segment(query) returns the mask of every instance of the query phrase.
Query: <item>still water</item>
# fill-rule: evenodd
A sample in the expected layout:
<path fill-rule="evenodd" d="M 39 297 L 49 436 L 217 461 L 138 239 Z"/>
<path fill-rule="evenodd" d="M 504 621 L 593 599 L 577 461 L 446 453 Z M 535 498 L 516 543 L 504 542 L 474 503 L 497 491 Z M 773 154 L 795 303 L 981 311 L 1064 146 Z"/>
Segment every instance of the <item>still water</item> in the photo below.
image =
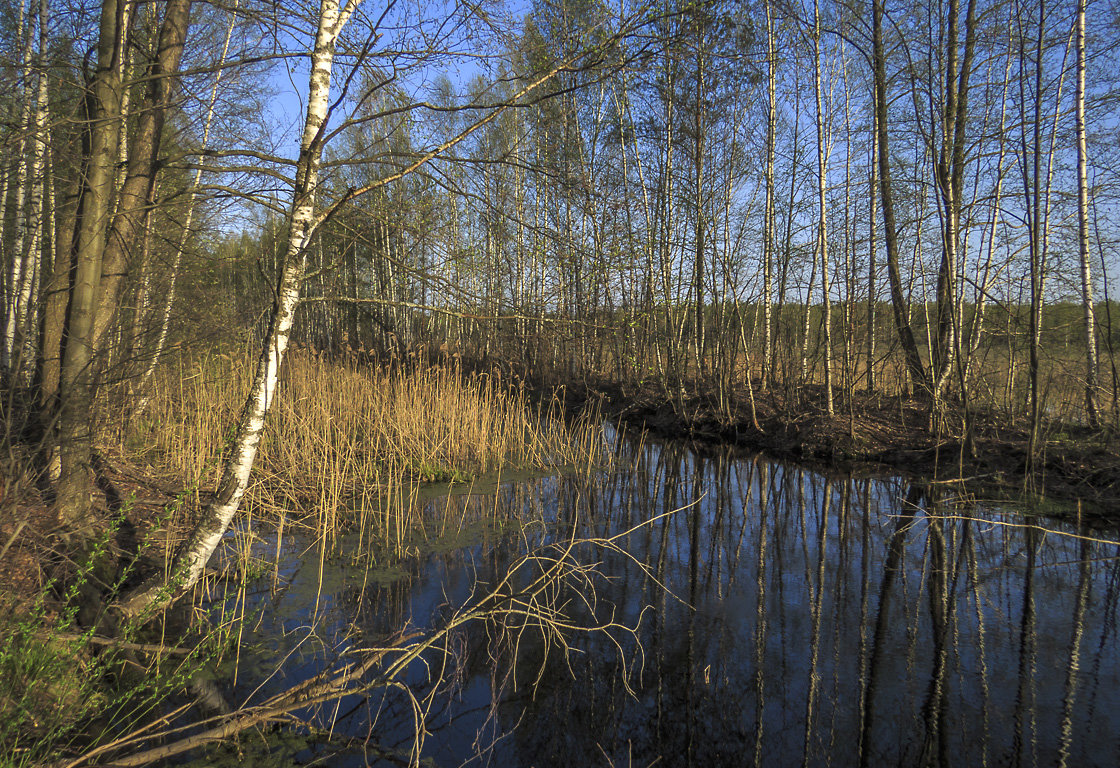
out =
<path fill-rule="evenodd" d="M 232 704 L 252 703 L 383 642 L 404 627 L 430 632 L 487 592 L 526 551 L 557 555 L 572 538 L 593 538 L 567 555 L 571 585 L 542 594 L 573 628 L 558 635 L 519 614 L 463 624 L 402 672 L 410 690 L 379 688 L 301 715 L 320 727 L 312 740 L 278 738 L 259 749 L 272 761 L 342 765 L 397 765 L 409 762 L 418 718 L 425 724 L 421 760 L 438 766 L 709 766 L 1120 765 L 1120 670 L 1116 616 L 1120 561 L 1114 533 L 1078 535 L 1076 526 L 1027 517 L 1013 508 L 955 498 L 951 486 L 825 472 L 726 449 L 696 450 L 680 443 L 612 437 L 613 468 L 592 474 L 522 479 L 480 492 L 420 500 L 430 524 L 425 540 L 408 543 L 412 555 L 392 564 L 357 532 L 331 552 L 311 540 L 287 539 L 279 572 L 244 601 L 258 616 L 222 686 Z M 532 559 L 507 581 L 508 591 L 525 590 L 548 561 Z"/>

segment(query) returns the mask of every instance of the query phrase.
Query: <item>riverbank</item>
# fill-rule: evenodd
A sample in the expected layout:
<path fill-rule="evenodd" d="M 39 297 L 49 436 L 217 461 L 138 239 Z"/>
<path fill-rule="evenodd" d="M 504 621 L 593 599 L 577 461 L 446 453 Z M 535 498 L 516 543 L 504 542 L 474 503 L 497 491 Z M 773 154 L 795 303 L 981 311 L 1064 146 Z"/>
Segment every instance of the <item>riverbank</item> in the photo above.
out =
<path fill-rule="evenodd" d="M 1120 459 L 1109 435 L 1049 425 L 1038 478 L 1027 484 L 1025 425 L 1001 414 L 983 413 L 975 417 L 974 455 L 959 438 L 933 435 L 923 402 L 903 398 L 858 396 L 829 417 L 819 392 L 782 397 L 780 392 L 755 393 L 754 412 L 744 391 L 722 408 L 708 396 L 682 394 L 674 401 L 655 388 L 626 388 L 605 383 L 531 388 L 509 373 L 457 368 L 382 369 L 306 356 L 293 356 L 244 514 L 324 542 L 346 525 L 347 514 L 368 508 L 373 514 L 350 517 L 349 528 L 387 551 L 414 552 L 406 536 L 419 483 L 475 475 L 488 467 L 535 463 L 545 457 L 592 462 L 599 415 L 661 435 L 717 446 L 735 445 L 810 466 L 859 468 L 863 472 L 899 473 L 985 498 L 1018 496 L 1028 487 L 1050 500 L 1075 503 L 1046 505 L 1046 514 L 1083 510 L 1087 518 L 1116 522 Z M 0 518 L 0 601 L 8 623 L 0 625 L 0 729 L 0 743 L 25 748 L 29 760 L 70 753 L 109 738 L 88 731 L 101 710 L 124 703 L 138 691 L 151 691 L 154 702 L 226 651 L 237 616 L 213 622 L 203 613 L 165 635 L 128 637 L 138 651 L 95 644 L 121 638 L 92 638 L 86 628 L 94 626 L 74 586 L 92 585 L 107 600 L 116 586 L 160 566 L 188 530 L 198 506 L 205 502 L 221 452 L 220 425 L 235 412 L 241 372 L 233 358 L 212 359 L 172 371 L 148 418 L 128 428 L 107 424 L 98 466 L 107 559 L 116 571 L 104 577 L 65 559 L 47 497 L 27 478 L 7 477 L 4 503 L 11 512 Z M 201 649 L 155 681 L 141 679 L 110 689 L 104 681 L 118 678 L 118 667 L 182 652 L 188 647 Z M 231 558 L 211 575 L 212 596 L 268 573 L 266 561 Z M 385 490 L 376 481 L 393 477 L 399 507 L 353 504 Z M 206 640 L 209 626 L 223 627 L 227 639 Z M 578 419 L 561 420 L 561 404 Z M 61 733 L 66 741 L 40 742 Z M 546 431 L 526 431 L 543 423 Z"/>
<path fill-rule="evenodd" d="M 826 412 L 823 391 L 808 389 L 790 397 L 777 390 L 754 392 L 753 417 L 750 398 L 745 389 L 726 399 L 731 403 L 722 407 L 711 397 L 690 392 L 673 400 L 652 384 L 637 388 L 601 381 L 566 384 L 568 406 L 577 409 L 596 401 L 607 418 L 660 436 L 734 445 L 764 452 L 778 458 L 836 466 L 861 465 L 927 479 L 935 483 L 959 484 L 978 495 L 1016 498 L 1029 493 L 1076 508 L 1079 501 L 1085 514 L 1109 522 L 1120 522 L 1120 437 L 1111 431 L 1093 431 L 1081 425 L 1050 423 L 1043 430 L 1042 454 L 1033 473 L 1028 472 L 1028 425 L 1025 417 L 982 410 L 972 414 L 972 444 L 961 438 L 959 417 L 954 432 L 939 435 L 931 430 L 928 408 L 922 399 L 858 393 L 848 402 L 837 399 L 833 416 Z"/>
<path fill-rule="evenodd" d="M 118 626 L 105 612 L 116 596 L 165 567 L 210 499 L 254 363 L 250 354 L 200 353 L 169 362 L 155 379 L 146 412 L 129 412 L 136 397 L 124 386 L 101 402 L 94 470 L 97 489 L 91 540 L 77 549 L 61 526 L 31 443 L 12 438 L 0 467 L 0 737 L 1 768 L 47 763 L 119 738 L 147 720 L 151 710 L 131 710 L 137 697 L 156 710 L 233 643 L 244 614 L 226 615 L 223 595 L 236 594 L 255 579 L 275 572 L 283 543 L 295 535 L 321 542 L 325 555 L 346 532 L 356 532 L 362 548 L 387 561 L 408 556 L 424 520 L 416 502 L 422 485 L 468 483 L 499 471 L 597 465 L 603 459 L 599 417 L 565 420 L 560 401 L 533 401 L 526 387 L 494 373 L 471 373 L 454 364 L 379 367 L 355 358 L 336 359 L 297 350 L 286 363 L 281 394 L 270 415 L 240 517 L 253 523 L 230 535 L 231 551 L 203 577 L 201 602 L 222 613 L 216 618 L 187 602 L 151 627 Z M 256 525 L 276 532 L 271 552 L 261 552 Z M 129 669 L 160 668 L 135 680 Z"/>

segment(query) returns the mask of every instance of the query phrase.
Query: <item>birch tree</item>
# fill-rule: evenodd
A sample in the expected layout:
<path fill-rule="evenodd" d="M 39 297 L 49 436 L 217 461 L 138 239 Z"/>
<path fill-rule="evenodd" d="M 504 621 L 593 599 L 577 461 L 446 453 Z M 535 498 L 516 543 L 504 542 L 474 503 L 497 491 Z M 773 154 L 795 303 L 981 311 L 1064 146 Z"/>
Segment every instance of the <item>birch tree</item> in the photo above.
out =
<path fill-rule="evenodd" d="M 1097 395 L 1098 361 L 1089 248 L 1089 236 L 1087 158 L 1085 101 L 1086 75 L 1085 46 L 1086 0 L 1077 0 L 1075 25 L 1076 79 L 1075 109 L 1077 156 L 1078 220 L 1078 247 L 1082 297 L 1083 317 L 1086 337 L 1085 341 L 1086 365 L 1085 398 L 1086 411 L 1090 426 L 1094 429 L 1098 428 L 1100 422 Z"/>
<path fill-rule="evenodd" d="M 28 261 L 31 252 L 27 247 L 31 234 L 31 218 L 26 201 L 35 194 L 31 190 L 36 184 L 33 162 L 28 163 L 27 150 L 29 139 L 34 151 L 38 146 L 34 135 L 39 116 L 32 118 L 32 105 L 36 102 L 32 64 L 32 55 L 36 15 L 34 0 L 25 6 L 24 0 L 20 0 L 19 18 L 20 50 L 20 75 L 18 131 L 20 136 L 17 153 L 13 187 L 14 231 L 15 240 L 10 253 L 10 266 L 5 277 L 5 319 L 0 347 L 0 364 L 15 374 L 17 351 L 16 334 L 27 309 L 22 303 L 24 285 L 29 283 Z M 0 206 L 0 219 L 4 212 Z"/>
<path fill-rule="evenodd" d="M 957 358 L 959 338 L 955 283 L 958 269 L 966 158 L 965 151 L 969 88 L 975 44 L 977 19 L 976 0 L 968 0 L 965 18 L 965 36 L 963 52 L 959 51 L 959 0 L 948 2 L 943 100 L 937 115 L 931 104 L 931 118 L 940 134 L 940 140 L 935 148 L 935 169 L 942 225 L 942 251 L 937 283 L 937 339 L 933 349 L 932 367 L 933 371 L 932 406 L 934 416 L 940 419 L 943 408 L 942 399 Z"/>
<path fill-rule="evenodd" d="M 763 356 L 762 387 L 764 392 L 772 382 L 774 375 L 774 356 L 772 306 L 773 279 L 772 275 L 774 255 L 773 248 L 775 225 L 775 184 L 774 173 L 777 113 L 776 96 L 776 72 L 777 66 L 772 1 L 766 0 L 767 47 L 767 92 L 768 100 L 765 171 L 765 202 L 762 263 L 763 277 L 762 299 L 763 319 Z"/>
<path fill-rule="evenodd" d="M 320 0 L 310 66 L 307 103 L 288 218 L 289 225 L 267 330 L 264 336 L 251 387 L 232 438 L 216 494 L 203 510 L 197 524 L 175 556 L 166 576 L 159 574 L 123 597 L 114 607 L 125 617 L 144 616 L 171 603 L 194 586 L 236 514 L 248 486 L 269 410 L 277 396 L 280 372 L 290 340 L 295 313 L 299 305 L 311 247 L 324 223 L 351 201 L 399 181 L 489 123 L 513 105 L 523 103 L 526 96 L 555 78 L 556 74 L 608 45 L 627 31 L 628 25 L 597 46 L 588 46 L 527 82 L 519 92 L 484 111 L 484 115 L 455 136 L 423 152 L 410 151 L 411 162 L 385 176 L 358 187 L 349 188 L 322 211 L 315 210 L 321 187 L 320 173 L 325 142 L 339 130 L 330 131 L 332 73 L 341 34 L 361 4 L 361 0 Z M 377 28 L 371 29 L 364 43 L 367 51 L 378 35 Z M 345 81 L 352 82 L 353 70 Z"/>
<path fill-rule="evenodd" d="M 339 0 L 321 0 L 310 71 L 307 104 L 289 218 L 290 224 L 282 269 L 275 296 L 270 325 L 266 334 L 249 395 L 243 410 L 215 498 L 207 506 L 200 520 L 172 564 L 169 579 L 156 578 L 129 595 L 120 605 L 125 614 L 136 615 L 170 602 L 195 584 L 238 509 L 246 489 L 265 425 L 265 417 L 275 397 L 279 376 L 302 286 L 309 244 L 315 227 L 315 204 L 323 142 L 330 103 L 331 79 L 336 44 L 342 29 L 362 0 L 349 0 L 343 9 Z"/>
<path fill-rule="evenodd" d="M 814 26 L 812 34 L 814 45 L 814 90 L 816 110 L 818 193 L 818 245 L 822 275 L 822 289 L 824 365 L 826 408 L 828 415 L 834 415 L 831 337 L 831 308 L 829 270 L 829 256 L 827 238 L 827 215 L 826 204 L 827 142 L 822 91 L 822 73 L 820 44 L 821 26 L 819 0 L 814 0 Z"/>
<path fill-rule="evenodd" d="M 28 209 L 22 218 L 24 229 L 18 240 L 21 246 L 13 255 L 14 263 L 20 263 L 20 279 L 12 285 L 16 303 L 9 318 L 8 333 L 5 340 L 10 358 L 14 356 L 11 367 L 13 371 L 30 379 L 34 357 L 34 333 L 36 329 L 36 290 L 40 277 L 42 258 L 45 195 L 46 187 L 46 160 L 48 145 L 49 99 L 47 63 L 48 29 L 49 15 L 48 0 L 38 0 L 38 68 L 35 104 L 32 112 L 30 157 L 28 161 L 27 185 Z"/>

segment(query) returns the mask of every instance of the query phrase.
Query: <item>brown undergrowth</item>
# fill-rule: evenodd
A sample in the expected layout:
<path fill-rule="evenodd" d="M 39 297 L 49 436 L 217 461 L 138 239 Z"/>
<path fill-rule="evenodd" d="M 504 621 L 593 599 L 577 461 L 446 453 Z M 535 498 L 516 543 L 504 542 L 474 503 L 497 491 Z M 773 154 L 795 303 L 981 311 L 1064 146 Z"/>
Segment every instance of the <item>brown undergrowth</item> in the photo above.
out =
<path fill-rule="evenodd" d="M 970 431 L 966 433 L 963 413 L 953 411 L 938 431 L 932 427 L 927 403 L 920 398 L 856 393 L 850 401 L 837 395 L 833 416 L 827 413 L 822 388 L 808 387 L 794 393 L 754 385 L 755 424 L 745 388 L 719 404 L 715 398 L 696 393 L 672 399 L 655 386 L 623 387 L 608 381 L 572 383 L 568 388 L 571 402 L 596 401 L 606 417 L 668 437 L 733 444 L 799 461 L 876 467 L 938 482 L 961 482 L 976 490 L 1012 498 L 1026 493 L 1076 505 L 1078 501 L 1103 521 L 1120 522 L 1120 436 L 1112 429 L 1095 430 L 1056 419 L 1047 422 L 1042 432 L 1044 441 L 1033 467 L 1028 462 L 1028 425 L 1025 416 L 993 408 L 977 409 L 969 414 Z"/>

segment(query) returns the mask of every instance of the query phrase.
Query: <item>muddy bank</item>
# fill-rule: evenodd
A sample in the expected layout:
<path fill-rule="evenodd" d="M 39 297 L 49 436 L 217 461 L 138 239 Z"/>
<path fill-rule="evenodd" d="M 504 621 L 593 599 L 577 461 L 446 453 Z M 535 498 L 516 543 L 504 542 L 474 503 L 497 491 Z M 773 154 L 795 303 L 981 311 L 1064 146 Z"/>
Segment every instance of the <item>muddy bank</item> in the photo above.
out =
<path fill-rule="evenodd" d="M 972 441 L 965 440 L 959 416 L 939 434 L 931 429 L 928 408 L 923 400 L 893 396 L 857 394 L 850 403 L 837 398 L 834 416 L 827 415 L 822 391 L 803 393 L 795 397 L 779 392 L 754 392 L 754 419 L 746 392 L 736 392 L 722 407 L 715 396 L 691 394 L 672 398 L 654 386 L 632 388 L 600 381 L 566 385 L 568 405 L 597 402 L 606 418 L 665 437 L 683 437 L 703 442 L 728 443 L 792 460 L 895 471 L 941 483 L 963 484 L 977 495 L 1015 498 L 1029 492 L 1056 502 L 1067 502 L 1075 511 L 1080 500 L 1085 514 L 1120 523 L 1120 437 L 1113 432 L 1093 432 L 1080 425 L 1046 424 L 1042 454 L 1032 473 L 1028 466 L 1028 429 L 1024 419 L 1015 419 L 1007 414 L 982 411 L 972 414 Z"/>

